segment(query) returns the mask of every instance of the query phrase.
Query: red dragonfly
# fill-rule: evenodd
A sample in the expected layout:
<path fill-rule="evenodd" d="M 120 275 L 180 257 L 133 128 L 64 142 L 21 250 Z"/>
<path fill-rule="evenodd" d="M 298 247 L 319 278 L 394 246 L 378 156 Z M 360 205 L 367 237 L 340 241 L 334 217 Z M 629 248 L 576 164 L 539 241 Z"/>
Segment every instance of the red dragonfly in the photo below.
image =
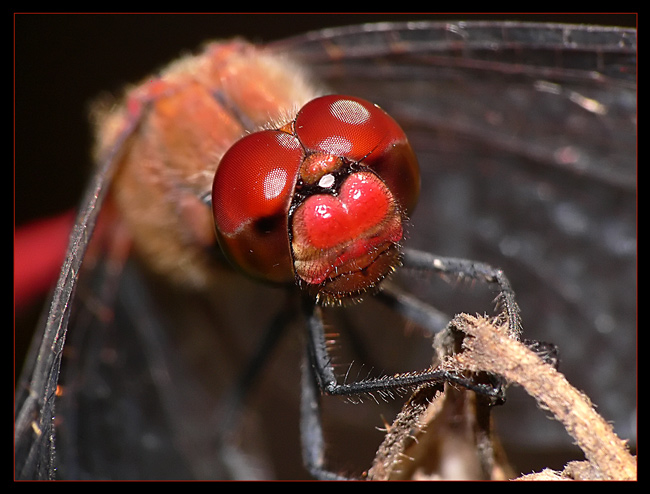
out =
<path fill-rule="evenodd" d="M 598 373 L 602 360 L 587 371 L 581 354 L 595 348 L 611 349 L 612 341 L 633 343 L 635 304 L 629 292 L 635 284 L 635 107 L 635 32 L 619 29 L 488 23 L 428 23 L 366 26 L 324 31 L 270 44 L 264 49 L 303 61 L 317 79 L 336 92 L 369 98 L 380 105 L 402 126 L 421 163 L 423 195 L 410 220 L 408 245 L 458 257 L 485 260 L 505 269 L 517 291 L 527 335 L 560 344 L 563 370 L 580 378 L 596 403 L 614 387 L 623 399 L 611 404 L 611 415 L 628 421 L 634 405 L 634 372 L 625 372 L 608 386 Z M 72 245 L 42 342 L 41 363 L 26 389 L 42 394 L 34 403 L 18 398 L 19 412 L 35 410 L 46 420 L 54 415 L 51 409 L 63 340 L 70 316 L 69 371 L 62 381 L 64 392 L 57 414 L 62 421 L 55 451 L 48 434 L 28 421 L 16 440 L 33 445 L 25 461 L 27 470 L 50 469 L 49 456 L 55 453 L 60 474 L 73 476 L 128 477 L 203 474 L 219 462 L 209 454 L 211 421 L 221 389 L 237 375 L 237 365 L 274 310 L 277 292 L 231 275 L 209 301 L 162 288 L 148 279 L 142 281 L 125 267 L 111 208 L 93 202 L 107 193 L 123 143 L 115 139 L 141 135 L 141 108 L 125 106 L 136 117 L 120 119 L 116 134 L 108 137 L 108 156 L 102 159 L 80 212 L 77 224 L 88 229 L 102 212 L 92 245 L 82 230 Z M 156 318 L 145 317 L 146 325 L 134 324 L 152 303 L 159 311 L 176 304 L 195 308 L 191 320 L 162 312 L 173 331 L 198 332 L 207 318 L 213 330 L 198 348 L 187 348 L 196 335 L 184 334 L 180 353 L 192 354 L 190 368 L 179 362 L 172 343 L 179 335 L 156 328 Z M 439 288 L 433 280 L 408 281 L 419 297 L 449 311 L 485 311 L 485 300 Z M 271 381 L 259 399 L 277 405 L 297 387 L 288 364 L 267 375 L 285 377 Z M 365 302 L 352 310 L 364 331 L 381 326 L 382 317 L 364 310 Z M 365 334 L 376 352 L 385 352 L 387 332 Z M 506 419 L 514 436 L 531 438 L 525 421 Z M 194 374 L 214 365 L 220 370 L 207 381 L 192 385 Z M 396 370 L 410 370 L 411 350 L 389 356 L 399 361 Z M 255 433 L 243 439 L 252 450 L 264 447 Z M 270 441 L 275 448 L 286 447 L 284 430 Z M 228 329 L 225 335 L 214 331 L 215 320 Z M 118 450 L 133 447 L 134 462 Z M 108 328 L 106 332 L 82 331 L 91 325 Z M 331 414 L 344 422 L 349 408 Z M 155 102 L 157 87 L 143 86 Z M 254 422 L 252 432 L 274 428 Z M 261 407 L 263 418 L 279 416 Z M 133 98 L 133 105 L 142 104 L 146 97 Z M 182 443 L 204 435 L 205 441 Z M 81 252 L 90 249 L 82 265 Z M 73 306 L 85 308 L 69 315 Z"/>

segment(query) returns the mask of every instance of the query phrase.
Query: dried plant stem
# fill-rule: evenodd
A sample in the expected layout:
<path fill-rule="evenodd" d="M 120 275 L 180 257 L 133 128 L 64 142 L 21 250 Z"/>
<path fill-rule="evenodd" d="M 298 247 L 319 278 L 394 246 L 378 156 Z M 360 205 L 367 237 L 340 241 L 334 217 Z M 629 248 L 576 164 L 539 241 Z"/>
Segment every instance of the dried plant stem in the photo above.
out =
<path fill-rule="evenodd" d="M 489 320 L 465 315 L 458 315 L 451 324 L 468 336 L 464 341 L 465 350 L 451 357 L 452 366 L 477 372 L 483 371 L 503 376 L 511 383 L 519 385 L 542 406 L 548 409 L 560 421 L 582 450 L 598 477 L 605 479 L 630 480 L 637 478 L 636 458 L 629 453 L 626 443 L 615 434 L 611 425 L 596 412 L 589 398 L 572 386 L 563 375 L 520 342 L 508 337 L 504 328 L 494 326 Z"/>

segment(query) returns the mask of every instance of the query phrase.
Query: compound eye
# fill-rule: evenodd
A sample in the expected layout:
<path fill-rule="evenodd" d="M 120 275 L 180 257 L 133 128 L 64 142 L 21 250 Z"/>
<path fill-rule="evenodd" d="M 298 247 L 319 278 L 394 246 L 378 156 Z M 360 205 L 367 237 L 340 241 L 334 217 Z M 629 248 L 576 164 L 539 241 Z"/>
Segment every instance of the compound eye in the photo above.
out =
<path fill-rule="evenodd" d="M 352 161 L 359 161 L 371 152 L 384 138 L 386 134 L 385 113 L 373 104 L 364 100 L 347 96 L 329 95 L 312 100 L 301 109 L 296 118 L 295 125 L 295 131 L 302 143 L 308 151 L 319 152 L 345 157 Z"/>
<path fill-rule="evenodd" d="M 419 169 L 416 157 L 402 129 L 386 112 L 376 105 L 360 98 L 338 95 L 328 95 L 310 101 L 299 111 L 294 124 L 295 133 L 308 153 L 320 153 L 339 156 L 353 162 L 358 162 L 370 169 L 385 182 L 404 212 L 410 213 L 416 204 L 419 195 L 420 183 Z"/>
<path fill-rule="evenodd" d="M 268 281 L 284 283 L 294 279 L 288 228 L 288 214 L 300 166 L 304 158 L 304 151 L 299 141 L 295 136 L 279 130 L 264 130 L 244 137 L 234 144 L 224 155 L 217 169 L 212 190 L 212 204 L 218 240 L 223 251 L 232 263 L 251 276 Z"/>

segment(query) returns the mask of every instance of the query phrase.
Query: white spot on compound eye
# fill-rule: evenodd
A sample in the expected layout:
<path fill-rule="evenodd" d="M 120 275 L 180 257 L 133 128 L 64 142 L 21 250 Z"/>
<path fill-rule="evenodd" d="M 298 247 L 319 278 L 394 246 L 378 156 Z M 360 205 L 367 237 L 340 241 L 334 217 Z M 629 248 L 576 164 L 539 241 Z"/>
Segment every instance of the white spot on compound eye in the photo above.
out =
<path fill-rule="evenodd" d="M 358 102 L 349 100 L 341 99 L 331 104 L 330 109 L 333 116 L 342 122 L 354 125 L 359 125 L 368 121 L 370 117 L 370 112 Z"/>
<path fill-rule="evenodd" d="M 286 149 L 296 149 L 300 148 L 300 143 L 298 139 L 292 135 L 284 132 L 276 132 L 276 140 L 280 146 Z"/>
<path fill-rule="evenodd" d="M 319 144 L 319 149 L 320 149 L 334 155 L 344 155 L 352 150 L 352 144 L 349 139 L 342 136 L 329 136 L 321 141 Z"/>
<path fill-rule="evenodd" d="M 264 179 L 264 197 L 269 200 L 277 198 L 283 191 L 287 181 L 287 171 L 281 168 L 274 168 Z"/>
<path fill-rule="evenodd" d="M 335 179 L 333 175 L 331 174 L 326 174 L 320 178 L 318 185 L 322 188 L 326 189 L 330 188 L 334 185 Z"/>

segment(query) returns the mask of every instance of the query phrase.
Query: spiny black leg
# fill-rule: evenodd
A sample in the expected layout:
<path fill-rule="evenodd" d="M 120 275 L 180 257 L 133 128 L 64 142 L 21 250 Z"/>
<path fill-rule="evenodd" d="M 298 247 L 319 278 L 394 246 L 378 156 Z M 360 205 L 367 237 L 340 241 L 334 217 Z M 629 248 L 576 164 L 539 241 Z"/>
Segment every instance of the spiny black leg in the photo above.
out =
<path fill-rule="evenodd" d="M 465 259 L 437 256 L 427 252 L 405 249 L 403 256 L 403 266 L 407 268 L 432 272 L 439 274 L 474 280 L 496 286 L 499 291 L 498 304 L 508 318 L 509 336 L 513 338 L 519 339 L 521 331 L 519 309 L 515 301 L 515 295 L 508 280 L 502 270 L 483 263 Z"/>
<path fill-rule="evenodd" d="M 325 391 L 336 385 L 336 377 L 331 363 L 331 359 L 328 353 L 320 307 L 315 305 L 312 300 L 305 297 L 303 300 L 303 309 L 307 322 L 308 337 L 307 340 L 307 350 L 310 364 L 313 368 L 317 383 L 321 390 Z"/>
<path fill-rule="evenodd" d="M 394 392 L 424 384 L 432 385 L 447 382 L 454 383 L 485 396 L 493 398 L 495 402 L 503 401 L 504 385 L 500 382 L 481 383 L 472 378 L 466 378 L 449 371 L 433 367 L 428 369 L 340 384 L 337 381 L 327 347 L 320 307 L 314 305 L 311 300 L 304 299 L 303 308 L 308 323 L 307 362 L 304 370 L 302 390 L 301 422 L 303 457 L 306 466 L 315 477 L 333 479 L 342 478 L 324 469 L 324 451 L 318 387 L 322 393 L 329 395 L 350 396 L 365 394 L 385 397 L 392 396 Z M 404 267 L 474 280 L 496 286 L 499 290 L 498 303 L 508 320 L 510 336 L 519 340 L 521 329 L 519 311 L 512 288 L 503 272 L 487 264 L 463 259 L 435 256 L 425 252 L 405 250 L 403 260 Z M 449 319 L 443 314 L 390 284 L 377 297 L 409 319 L 420 324 L 433 335 L 445 328 Z"/>
<path fill-rule="evenodd" d="M 351 396 L 367 394 L 367 395 L 392 396 L 392 392 L 415 387 L 422 384 L 433 384 L 445 382 L 452 382 L 474 391 L 490 396 L 497 396 L 498 392 L 491 386 L 478 383 L 443 369 L 431 368 L 420 371 L 416 371 L 384 376 L 348 383 L 338 384 L 326 345 L 324 329 L 320 307 L 306 301 L 303 305 L 308 325 L 308 334 L 307 349 L 309 357 L 315 376 L 316 381 L 322 392 L 328 395 Z"/>
<path fill-rule="evenodd" d="M 313 477 L 323 480 L 345 480 L 347 479 L 327 470 L 325 466 L 325 450 L 322 427 L 320 403 L 320 393 L 315 378 L 315 374 L 312 369 L 312 364 L 309 358 L 305 358 L 303 363 L 301 385 L 301 400 L 300 429 L 303 463 Z"/>

